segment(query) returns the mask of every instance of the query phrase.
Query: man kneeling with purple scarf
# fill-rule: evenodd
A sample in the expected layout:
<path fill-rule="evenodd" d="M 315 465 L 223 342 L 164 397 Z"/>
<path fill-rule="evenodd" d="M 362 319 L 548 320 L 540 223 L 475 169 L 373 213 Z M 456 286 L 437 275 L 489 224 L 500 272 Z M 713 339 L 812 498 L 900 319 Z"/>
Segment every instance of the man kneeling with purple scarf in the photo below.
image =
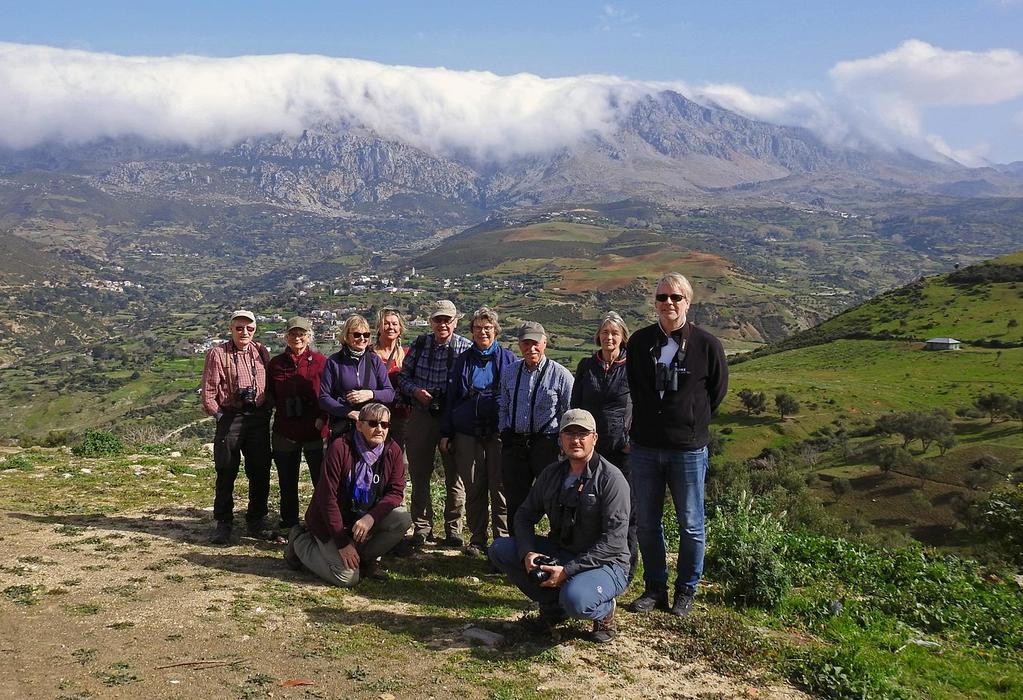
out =
<path fill-rule="evenodd" d="M 370 403 L 361 408 L 355 430 L 336 438 L 327 450 L 313 496 L 305 515 L 305 527 L 297 525 L 291 530 L 285 558 L 288 565 L 296 569 L 306 568 L 330 584 L 346 587 L 355 586 L 363 576 L 382 580 L 388 578 L 379 565 L 379 559 L 401 541 L 411 524 L 411 516 L 402 506 L 406 479 L 401 447 L 388 439 L 390 412 L 382 403 Z"/>

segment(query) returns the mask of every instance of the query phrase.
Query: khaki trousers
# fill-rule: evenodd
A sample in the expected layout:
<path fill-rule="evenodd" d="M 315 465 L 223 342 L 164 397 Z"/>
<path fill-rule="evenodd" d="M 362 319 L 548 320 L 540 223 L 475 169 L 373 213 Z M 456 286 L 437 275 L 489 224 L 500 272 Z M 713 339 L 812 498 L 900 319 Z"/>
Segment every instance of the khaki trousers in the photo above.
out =
<path fill-rule="evenodd" d="M 433 508 L 430 493 L 430 480 L 435 467 L 434 457 L 439 451 L 440 430 L 439 419 L 432 417 L 426 409 L 416 406 L 407 423 L 405 450 L 409 466 L 409 475 L 412 483 L 411 494 L 411 515 L 415 534 L 431 535 L 433 528 Z M 461 536 L 465 497 L 464 486 L 457 472 L 453 454 L 441 454 L 446 489 L 444 515 L 445 536 Z"/>
<path fill-rule="evenodd" d="M 470 543 L 484 549 L 487 545 L 487 527 L 489 518 L 493 538 L 508 537 L 507 510 L 502 479 L 500 435 L 496 433 L 484 438 L 458 433 L 453 438 L 454 458 L 459 476 L 464 484 L 467 522 L 471 534 Z"/>
<path fill-rule="evenodd" d="M 338 548 L 333 541 L 325 542 L 321 541 L 310 532 L 304 531 L 295 537 L 293 543 L 294 551 L 305 567 L 329 584 L 345 587 L 355 586 L 360 581 L 360 569 L 348 569 L 340 556 Z M 372 528 L 368 539 L 362 543 L 354 543 L 362 562 L 367 564 L 387 553 L 402 540 L 410 524 L 411 519 L 406 509 L 400 507 L 393 510 Z"/>

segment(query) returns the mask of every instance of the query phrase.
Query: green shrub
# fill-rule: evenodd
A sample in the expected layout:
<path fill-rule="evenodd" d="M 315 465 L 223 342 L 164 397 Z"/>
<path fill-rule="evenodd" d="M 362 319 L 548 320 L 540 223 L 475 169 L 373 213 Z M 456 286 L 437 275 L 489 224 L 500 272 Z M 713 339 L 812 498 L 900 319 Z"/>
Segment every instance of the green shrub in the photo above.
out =
<path fill-rule="evenodd" d="M 979 530 L 1000 545 L 1015 561 L 1023 563 L 1023 486 L 1017 486 L 1000 490 L 983 500 L 973 504 L 973 521 Z"/>
<path fill-rule="evenodd" d="M 35 468 L 33 463 L 28 457 L 23 454 L 16 454 L 8 456 L 3 462 L 0 462 L 0 468 L 5 469 L 13 469 L 21 471 L 31 471 Z"/>
<path fill-rule="evenodd" d="M 845 648 L 823 648 L 812 651 L 806 657 L 795 657 L 790 661 L 789 674 L 792 680 L 810 692 L 835 700 L 862 700 L 900 698 L 905 696 L 890 680 L 892 675 L 891 670 L 867 659 L 858 651 Z"/>
<path fill-rule="evenodd" d="M 749 606 L 774 608 L 784 599 L 791 587 L 791 581 L 784 564 L 785 542 L 782 520 L 770 513 L 759 512 L 750 497 L 743 493 L 734 507 L 729 509 L 717 508 L 715 515 L 709 524 L 705 565 L 709 577 L 723 584 L 725 598 Z"/>
<path fill-rule="evenodd" d="M 110 432 L 93 430 L 85 433 L 81 442 L 72 448 L 72 453 L 77 456 L 82 457 L 113 456 L 122 454 L 126 451 L 124 445 L 120 438 Z"/>

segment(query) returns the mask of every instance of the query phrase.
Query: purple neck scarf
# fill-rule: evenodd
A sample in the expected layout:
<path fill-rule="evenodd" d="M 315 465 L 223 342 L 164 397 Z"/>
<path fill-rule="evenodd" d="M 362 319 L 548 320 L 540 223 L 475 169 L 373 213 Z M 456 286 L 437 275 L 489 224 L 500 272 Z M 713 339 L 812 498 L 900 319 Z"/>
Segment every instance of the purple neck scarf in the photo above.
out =
<path fill-rule="evenodd" d="M 384 450 L 386 441 L 375 447 L 371 448 L 357 428 L 353 433 L 357 457 L 353 468 L 349 475 L 349 481 L 352 487 L 352 499 L 354 503 L 372 505 L 374 473 L 372 467 L 380 458 Z"/>

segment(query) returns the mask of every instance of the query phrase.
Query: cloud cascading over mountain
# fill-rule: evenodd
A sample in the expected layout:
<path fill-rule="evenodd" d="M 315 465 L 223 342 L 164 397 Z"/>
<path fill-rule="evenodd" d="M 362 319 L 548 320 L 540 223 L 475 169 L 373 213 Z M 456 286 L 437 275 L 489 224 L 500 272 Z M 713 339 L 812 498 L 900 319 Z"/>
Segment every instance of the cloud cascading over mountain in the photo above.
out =
<path fill-rule="evenodd" d="M 385 65 L 368 61 L 295 54 L 217 58 L 191 56 L 133 57 L 0 42 L 0 145 L 17 150 L 49 141 L 74 144 L 127 135 L 203 148 L 222 148 L 246 138 L 281 132 L 295 136 L 308 126 L 339 120 L 368 127 L 386 138 L 400 140 L 436 154 L 465 156 L 480 162 L 548 152 L 590 136 L 610 134 L 640 98 L 673 89 L 699 102 L 717 104 L 749 117 L 778 124 L 808 127 L 830 144 L 857 145 L 867 143 L 928 156 L 956 156 L 939 136 L 924 133 L 919 109 L 929 104 L 967 104 L 1003 102 L 1023 95 L 1023 56 L 1007 49 L 983 54 L 947 51 L 913 40 L 884 55 L 837 64 L 831 72 L 835 96 L 803 91 L 779 96 L 759 96 L 740 86 L 635 81 L 603 74 L 550 79 L 528 74 L 500 76 L 487 72 Z M 999 86 L 994 91 L 978 87 L 977 83 Z"/>

